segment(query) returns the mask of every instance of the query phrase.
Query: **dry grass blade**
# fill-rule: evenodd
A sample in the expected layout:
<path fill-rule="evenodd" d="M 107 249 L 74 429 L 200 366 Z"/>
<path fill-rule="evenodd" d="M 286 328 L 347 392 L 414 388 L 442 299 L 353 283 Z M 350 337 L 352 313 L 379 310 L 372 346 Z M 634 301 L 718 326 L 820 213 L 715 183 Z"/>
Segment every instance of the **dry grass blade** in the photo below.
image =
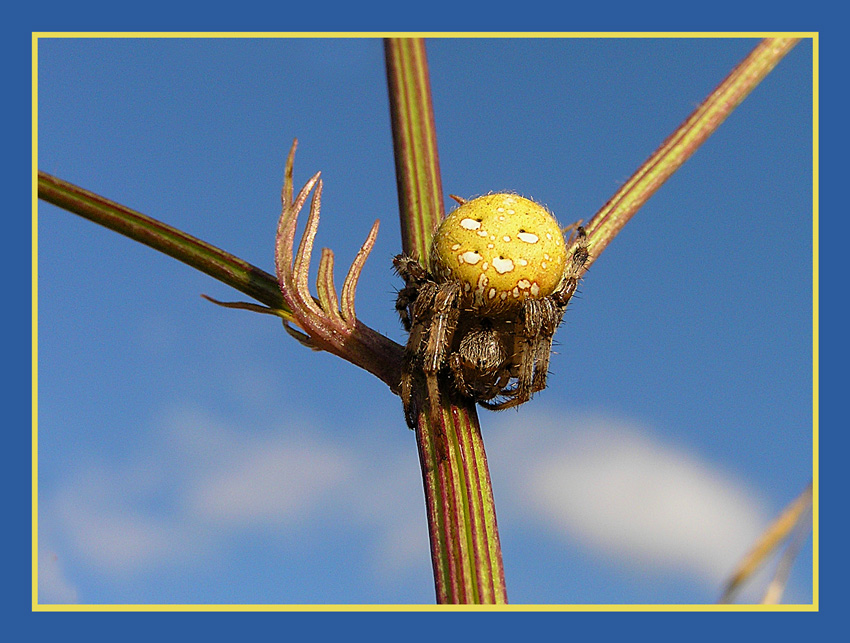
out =
<path fill-rule="evenodd" d="M 804 524 L 802 518 L 797 524 L 791 537 L 790 542 L 778 564 L 775 574 L 768 587 L 762 600 L 762 604 L 779 604 L 782 598 L 794 562 L 809 534 L 809 526 Z"/>
<path fill-rule="evenodd" d="M 731 602 L 744 583 L 752 577 L 788 537 L 805 516 L 809 515 L 809 510 L 812 505 L 812 482 L 805 489 L 766 530 L 751 550 L 740 563 L 728 582 L 719 603 L 727 603 Z M 776 595 L 776 588 L 771 592 Z M 802 533 L 807 534 L 807 530 Z"/>

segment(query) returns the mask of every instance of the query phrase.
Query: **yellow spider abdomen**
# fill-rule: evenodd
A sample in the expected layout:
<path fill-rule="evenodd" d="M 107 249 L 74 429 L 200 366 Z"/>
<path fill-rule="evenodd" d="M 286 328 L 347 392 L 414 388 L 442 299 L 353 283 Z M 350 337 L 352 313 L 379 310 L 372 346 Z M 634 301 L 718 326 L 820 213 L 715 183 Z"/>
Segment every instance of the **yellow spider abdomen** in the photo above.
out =
<path fill-rule="evenodd" d="M 445 279 L 454 278 L 462 282 L 465 293 L 476 307 L 484 309 L 504 309 L 518 306 L 524 299 L 546 297 L 556 290 L 562 279 L 567 261 L 566 245 L 562 231 L 554 217 L 541 205 L 514 194 L 499 193 L 483 196 L 463 203 L 442 222 L 433 239 L 429 259 L 430 272 Z"/>

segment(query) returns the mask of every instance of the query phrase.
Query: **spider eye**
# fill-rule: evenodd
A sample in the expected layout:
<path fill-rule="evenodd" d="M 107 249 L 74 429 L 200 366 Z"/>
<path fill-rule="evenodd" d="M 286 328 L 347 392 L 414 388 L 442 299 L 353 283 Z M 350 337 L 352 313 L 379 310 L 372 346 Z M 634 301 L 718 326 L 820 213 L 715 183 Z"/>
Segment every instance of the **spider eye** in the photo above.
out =
<path fill-rule="evenodd" d="M 475 307 L 482 309 L 503 309 L 518 306 L 524 299 L 548 296 L 559 286 L 567 263 L 566 246 L 561 229 L 554 217 L 543 207 L 530 200 L 513 194 L 497 193 L 467 201 L 456 209 L 442 222 L 433 239 L 429 259 L 429 267 L 433 273 L 460 280 Z"/>

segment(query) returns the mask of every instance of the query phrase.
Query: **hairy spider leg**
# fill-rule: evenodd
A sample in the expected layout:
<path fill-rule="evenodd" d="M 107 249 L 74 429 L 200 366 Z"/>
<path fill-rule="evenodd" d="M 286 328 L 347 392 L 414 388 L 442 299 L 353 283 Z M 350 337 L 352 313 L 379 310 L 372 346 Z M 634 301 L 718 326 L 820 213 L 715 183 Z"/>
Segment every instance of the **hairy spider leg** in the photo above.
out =
<path fill-rule="evenodd" d="M 452 345 L 460 311 L 459 307 L 462 290 L 460 282 L 454 280 L 437 285 L 426 283 L 420 291 L 420 299 L 424 290 L 429 291 L 429 303 L 423 306 L 422 316 L 431 315 L 427 331 L 427 344 L 422 366 L 426 377 L 429 401 L 433 417 L 437 417 L 440 401 L 439 384 L 438 375 L 446 362 L 446 356 Z M 415 313 L 420 314 L 418 302 L 414 307 Z"/>
<path fill-rule="evenodd" d="M 428 281 L 427 273 L 417 259 L 404 255 L 398 255 L 393 258 L 393 264 L 396 271 L 405 281 L 405 287 L 398 292 L 396 303 L 396 310 L 406 331 L 410 332 L 412 324 L 411 308 L 417 297 L 420 286 Z"/>
<path fill-rule="evenodd" d="M 524 301 L 519 328 L 517 334 L 516 351 L 519 357 L 516 385 L 512 388 L 503 390 L 502 395 L 506 398 L 497 402 L 479 402 L 483 407 L 492 410 L 507 409 L 524 403 L 530 399 L 532 394 L 545 389 L 554 333 L 561 322 L 567 306 L 577 287 L 581 271 L 589 256 L 585 230 L 578 224 L 570 239 L 571 260 L 565 271 L 560 287 L 550 296 L 538 300 L 530 299 Z"/>
<path fill-rule="evenodd" d="M 511 388 L 505 388 L 501 392 L 505 399 L 497 402 L 479 402 L 486 408 L 493 410 L 507 409 L 524 403 L 530 399 L 532 394 L 545 388 L 553 335 L 563 316 L 563 308 L 557 304 L 553 296 L 540 299 L 529 299 L 524 301 L 514 344 L 518 365 L 515 385 Z"/>
<path fill-rule="evenodd" d="M 400 255 L 394 258 L 395 269 L 405 281 L 406 286 L 399 293 L 395 307 L 403 324 L 410 333 L 403 358 L 400 390 L 408 425 L 412 428 L 416 426 L 418 410 L 415 399 L 417 394 L 414 375 L 420 367 L 425 377 L 426 395 L 433 411 L 439 411 L 439 392 L 438 375 L 445 363 L 447 353 L 451 346 L 459 314 L 459 303 L 462 290 L 460 282 L 454 281 L 438 284 L 430 280 L 424 267 L 414 258 Z"/>

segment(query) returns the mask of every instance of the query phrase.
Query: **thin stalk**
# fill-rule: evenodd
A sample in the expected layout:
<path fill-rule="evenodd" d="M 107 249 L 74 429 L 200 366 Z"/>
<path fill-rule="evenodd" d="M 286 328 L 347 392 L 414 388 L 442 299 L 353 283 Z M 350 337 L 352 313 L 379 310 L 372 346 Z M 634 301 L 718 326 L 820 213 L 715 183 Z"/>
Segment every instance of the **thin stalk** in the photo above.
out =
<path fill-rule="evenodd" d="M 804 518 L 809 518 L 813 500 L 813 483 L 810 482 L 799 496 L 792 501 L 761 535 L 752 548 L 740 562 L 725 587 L 719 603 L 730 603 L 745 582 L 752 578 L 765 563 L 801 524 Z M 778 602 L 777 594 L 781 596 L 781 590 L 784 586 L 790 564 L 799 549 L 801 542 L 797 540 L 791 544 L 788 555 L 782 560 L 777 572 L 777 578 L 771 585 L 765 603 Z M 801 536 L 806 536 L 811 525 L 803 525 L 804 529 L 799 530 Z"/>
<path fill-rule="evenodd" d="M 164 223 L 43 172 L 38 173 L 39 198 L 127 236 L 181 261 L 254 298 L 266 307 L 243 302 L 226 303 L 204 296 L 208 300 L 219 305 L 275 315 L 283 319 L 288 332 L 310 348 L 331 352 L 375 375 L 395 391 L 398 384 L 402 347 L 357 320 L 354 314 L 354 293 L 359 275 L 377 233 L 377 221 L 356 259 L 343 285 L 343 310 L 338 310 L 332 275 L 332 252 L 325 250 L 319 273 L 320 278 L 319 299 L 314 302 L 306 283 L 309 266 L 309 255 L 298 273 L 304 307 L 315 306 L 316 316 L 295 314 L 283 295 L 278 279 L 247 262 Z M 326 341 L 317 343 L 316 333 L 323 330 Z M 290 187 L 293 148 L 288 164 Z M 290 323 L 300 326 L 308 335 L 292 328 Z M 324 315 L 331 315 L 331 321 L 326 325 Z M 326 310 L 319 306 L 324 303 L 332 303 Z M 312 223 L 318 225 L 318 209 Z M 307 242 L 312 250 L 312 237 Z"/>
<path fill-rule="evenodd" d="M 166 224 L 39 170 L 38 177 L 38 198 L 104 226 L 171 256 L 227 284 L 264 304 L 284 318 L 291 320 L 275 277 L 243 260 Z"/>
<path fill-rule="evenodd" d="M 431 238 L 445 215 L 429 76 L 424 41 L 420 38 L 389 38 L 384 40 L 398 191 L 402 226 L 402 247 L 405 253 L 421 259 L 427 259 Z"/>
<path fill-rule="evenodd" d="M 798 42 L 800 38 L 768 38 L 761 41 L 753 50 L 632 176 L 612 198 L 595 214 L 586 227 L 590 251 L 590 257 L 584 267 L 585 272 L 625 224 L 652 195 L 697 149 L 775 66 Z"/>
<path fill-rule="evenodd" d="M 491 483 L 478 419 L 474 404 L 459 406 L 450 403 L 447 395 L 441 395 L 442 409 L 434 413 L 428 403 L 418 417 L 416 434 L 425 490 L 432 559 L 438 603 L 505 604 L 507 600 L 502 560 Z M 424 42 L 417 38 L 390 38 L 384 41 L 400 209 L 403 251 L 409 255 L 427 259 L 430 240 L 444 213 L 429 77 Z"/>

